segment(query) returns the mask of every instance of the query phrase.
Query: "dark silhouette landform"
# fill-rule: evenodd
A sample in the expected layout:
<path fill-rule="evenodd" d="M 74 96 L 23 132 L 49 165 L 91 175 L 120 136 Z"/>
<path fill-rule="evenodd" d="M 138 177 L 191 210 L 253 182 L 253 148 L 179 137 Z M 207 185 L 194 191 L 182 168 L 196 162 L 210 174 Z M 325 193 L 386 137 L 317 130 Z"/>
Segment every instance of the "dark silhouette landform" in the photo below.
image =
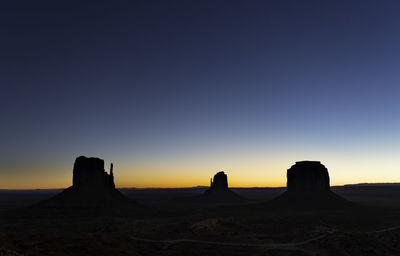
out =
<path fill-rule="evenodd" d="M 204 192 L 204 193 L 203 197 L 207 200 L 213 202 L 232 202 L 241 201 L 244 199 L 238 195 L 234 192 L 228 188 L 228 182 L 227 175 L 222 171 L 214 175 L 214 177 L 210 182 L 210 188 Z"/>
<path fill-rule="evenodd" d="M 336 208 L 341 207 L 350 206 L 353 204 L 331 191 L 329 175 L 327 168 L 318 161 L 300 161 L 287 170 L 287 191 L 273 200 L 268 204 L 275 206 L 293 208 L 318 209 Z"/>
<path fill-rule="evenodd" d="M 180 189 L 124 189 L 116 190 L 113 178 L 116 169 L 105 172 L 102 159 L 81 157 L 75 161 L 72 186 L 64 191 L 1 191 L 0 196 L 0 255 L 46 255 L 186 255 L 191 252 L 200 255 L 302 255 L 306 256 L 317 255 L 399 255 L 400 229 L 399 225 L 400 207 L 400 186 L 342 186 L 330 187 L 328 170 L 319 162 L 297 162 L 288 171 L 287 188 L 229 188 L 227 173 L 217 173 L 211 181 L 211 186 Z M 50 200 L 40 203 L 42 209 L 20 208 L 17 201 L 26 200 L 26 206 L 43 199 L 57 194 L 61 193 Z M 225 194 L 231 195 L 230 190 L 249 200 L 243 201 L 227 200 Z M 356 203 L 357 207 L 345 208 L 349 203 L 334 193 Z M 133 198 L 141 203 L 138 208 L 125 198 Z M 174 201 L 177 197 L 189 199 L 186 201 Z M 277 198 L 268 203 L 269 198 Z M 129 208 L 124 205 L 134 205 Z"/>
<path fill-rule="evenodd" d="M 85 209 L 92 208 L 117 209 L 123 207 L 127 207 L 134 206 L 136 203 L 122 195 L 120 191 L 115 188 L 113 169 L 113 164 L 111 164 L 109 175 L 104 168 L 104 160 L 99 158 L 81 156 L 76 158 L 73 169 L 73 185 L 55 196 L 38 204 L 39 207 L 54 208 Z"/>
<path fill-rule="evenodd" d="M 186 205 L 186 206 L 190 205 L 194 206 L 195 205 L 209 205 L 216 206 L 214 205 L 235 204 L 245 202 L 246 200 L 228 188 L 228 182 L 227 175 L 222 171 L 214 175 L 210 182 L 210 187 L 206 190 L 200 195 L 190 196 L 186 196 L 174 199 L 174 201 L 179 202 L 182 206 Z"/>

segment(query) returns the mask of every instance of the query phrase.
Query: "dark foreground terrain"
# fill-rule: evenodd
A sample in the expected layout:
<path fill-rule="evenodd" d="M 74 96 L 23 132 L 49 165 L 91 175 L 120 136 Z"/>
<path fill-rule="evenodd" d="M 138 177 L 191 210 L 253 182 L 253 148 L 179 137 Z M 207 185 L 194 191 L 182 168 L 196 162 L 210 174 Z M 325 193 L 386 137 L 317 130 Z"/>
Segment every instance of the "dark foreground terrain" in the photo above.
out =
<path fill-rule="evenodd" d="M 400 255 L 400 186 L 378 186 L 355 186 L 335 187 L 331 190 L 358 205 L 346 209 L 314 210 L 273 209 L 264 202 L 284 192 L 285 188 L 275 188 L 231 189 L 241 196 L 250 200 L 231 205 L 220 205 L 210 204 L 195 200 L 207 189 L 202 187 L 182 189 L 121 189 L 123 194 L 143 205 L 135 210 L 123 211 L 107 211 L 94 209 L 67 211 L 63 210 L 39 209 L 29 206 L 57 194 L 59 190 L 0 191 L 0 255 L 278 255 Z"/>

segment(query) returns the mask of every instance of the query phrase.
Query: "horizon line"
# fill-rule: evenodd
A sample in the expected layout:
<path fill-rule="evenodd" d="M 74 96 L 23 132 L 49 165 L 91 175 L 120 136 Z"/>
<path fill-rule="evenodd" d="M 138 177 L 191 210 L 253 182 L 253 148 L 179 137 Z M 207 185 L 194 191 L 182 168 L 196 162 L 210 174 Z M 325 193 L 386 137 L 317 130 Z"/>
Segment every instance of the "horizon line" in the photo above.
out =
<path fill-rule="evenodd" d="M 180 189 L 201 188 L 207 188 L 211 186 L 196 185 L 198 186 L 178 187 L 115 187 L 118 189 Z M 355 183 L 347 184 L 331 185 L 330 187 L 350 186 L 353 185 L 367 185 L 371 184 L 382 185 L 387 185 L 391 184 L 395 185 L 400 185 L 400 181 L 398 182 L 367 182 Z M 15 190 L 13 191 L 20 190 L 18 191 L 29 190 L 57 190 L 66 189 L 72 186 L 67 186 L 69 187 L 51 188 L 0 188 L 0 191 L 7 191 Z M 241 189 L 262 188 L 286 188 L 286 186 L 236 186 L 234 187 L 228 187 L 231 189 Z"/>

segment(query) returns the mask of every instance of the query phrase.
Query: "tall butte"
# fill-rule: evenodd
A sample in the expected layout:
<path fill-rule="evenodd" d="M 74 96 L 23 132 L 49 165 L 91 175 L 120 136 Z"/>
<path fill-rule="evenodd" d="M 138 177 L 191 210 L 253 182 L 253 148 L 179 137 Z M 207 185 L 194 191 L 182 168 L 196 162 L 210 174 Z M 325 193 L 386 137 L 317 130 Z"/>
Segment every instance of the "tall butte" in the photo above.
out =
<path fill-rule="evenodd" d="M 227 202 L 227 203 L 244 200 L 238 195 L 232 191 L 228 188 L 228 182 L 227 175 L 222 171 L 214 175 L 214 177 L 210 182 L 210 188 L 204 192 L 204 198 L 205 198 L 210 202 L 223 203 Z"/>
<path fill-rule="evenodd" d="M 113 163 L 110 167 L 110 173 L 107 173 L 104 168 L 104 160 L 99 158 L 80 156 L 76 158 L 73 169 L 73 182 L 72 186 L 66 189 L 59 194 L 48 200 L 39 203 L 38 206 L 52 208 L 89 209 L 87 208 L 95 209 L 100 208 L 113 210 L 121 207 L 122 206 L 132 206 L 136 204 L 134 202 L 124 197 L 115 187 L 113 169 Z"/>
<path fill-rule="evenodd" d="M 295 195 L 303 193 L 324 193 L 330 191 L 330 180 L 327 168 L 322 164 L 318 161 L 302 161 L 297 163 L 287 170 L 287 192 Z"/>
<path fill-rule="evenodd" d="M 283 194 L 272 200 L 271 205 L 278 206 L 298 208 L 306 208 L 310 209 L 321 208 L 335 208 L 352 205 L 351 203 L 336 194 L 330 190 L 330 180 L 328 171 L 326 167 L 318 161 L 301 161 L 297 162 L 287 170 L 287 190 Z"/>
<path fill-rule="evenodd" d="M 110 170 L 110 174 L 106 174 L 104 167 L 104 160 L 97 158 L 92 157 L 88 158 L 84 156 L 79 156 L 81 157 L 76 158 L 73 169 L 73 187 L 79 189 L 107 189 L 111 190 L 115 189 L 115 186 L 113 172 L 113 165 L 111 162 Z"/>

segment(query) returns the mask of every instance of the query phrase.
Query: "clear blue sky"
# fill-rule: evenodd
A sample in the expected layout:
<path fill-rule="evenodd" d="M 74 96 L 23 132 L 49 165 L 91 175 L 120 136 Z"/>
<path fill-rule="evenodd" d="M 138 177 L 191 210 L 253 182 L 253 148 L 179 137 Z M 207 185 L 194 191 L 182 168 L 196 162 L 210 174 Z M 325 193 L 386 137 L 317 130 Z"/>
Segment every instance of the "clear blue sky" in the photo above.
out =
<path fill-rule="evenodd" d="M 211 176 L 219 170 L 225 170 L 232 186 L 285 186 L 285 172 L 296 160 L 320 160 L 329 170 L 333 184 L 400 181 L 400 120 L 399 116 L 400 102 L 400 32 L 400 3 L 395 1 L 175 1 L 8 1 L 1 3 L 0 14 L 1 43 L 0 58 L 1 113 L 0 140 L 0 188 L 65 187 L 71 185 L 73 160 L 80 155 L 97 156 L 114 163 L 117 186 L 163 187 L 207 185 Z"/>

